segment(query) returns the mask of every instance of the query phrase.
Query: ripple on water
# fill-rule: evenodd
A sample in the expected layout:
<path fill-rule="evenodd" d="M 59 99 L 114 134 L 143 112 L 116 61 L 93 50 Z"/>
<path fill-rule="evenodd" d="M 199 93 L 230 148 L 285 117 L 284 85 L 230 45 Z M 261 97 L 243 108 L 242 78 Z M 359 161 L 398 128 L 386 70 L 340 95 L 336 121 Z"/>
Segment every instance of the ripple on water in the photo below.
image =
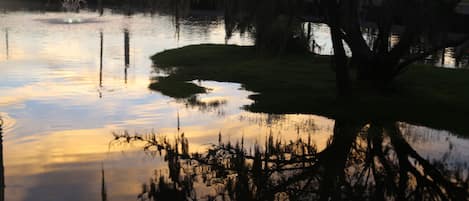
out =
<path fill-rule="evenodd" d="M 96 23 L 100 23 L 104 22 L 95 18 L 81 18 L 69 17 L 65 17 L 63 18 L 58 18 L 42 19 L 38 19 L 38 21 L 49 24 L 72 24 L 88 24 Z"/>

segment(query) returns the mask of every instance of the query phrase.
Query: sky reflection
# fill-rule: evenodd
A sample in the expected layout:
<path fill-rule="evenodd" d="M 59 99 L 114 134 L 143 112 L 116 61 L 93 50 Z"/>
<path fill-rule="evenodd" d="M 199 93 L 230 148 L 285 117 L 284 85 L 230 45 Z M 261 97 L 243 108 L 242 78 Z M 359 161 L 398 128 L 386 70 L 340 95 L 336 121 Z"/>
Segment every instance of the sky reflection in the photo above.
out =
<path fill-rule="evenodd" d="M 157 52 L 190 44 L 225 42 L 225 33 L 222 21 L 198 22 L 182 21 L 181 30 L 178 36 L 170 17 L 156 15 L 152 17 L 136 14 L 131 17 L 108 13 L 100 18 L 97 13 L 83 12 L 77 14 L 12 12 L 0 14 L 0 35 L 5 37 L 0 43 L 0 115 L 3 120 L 4 156 L 6 184 L 6 200 L 100 200 L 101 168 L 105 169 L 109 200 L 134 200 L 141 190 L 140 185 L 148 179 L 152 171 L 163 164 L 162 159 L 153 159 L 142 152 L 140 146 L 110 145 L 113 132 L 148 133 L 154 131 L 163 136 L 174 137 L 177 132 L 177 119 L 179 115 L 182 130 L 191 142 L 190 151 L 203 151 L 209 144 L 216 143 L 219 132 L 227 139 L 237 140 L 243 137 L 248 144 L 263 143 L 266 135 L 271 134 L 285 141 L 310 136 L 320 151 L 326 147 L 334 126 L 334 120 L 312 115 L 285 115 L 253 114 L 240 109 L 251 102 L 247 97 L 253 93 L 243 90 L 240 84 L 202 81 L 201 85 L 211 89 L 210 93 L 199 95 L 198 100 L 204 102 L 219 100 L 226 102 L 214 109 L 195 106 L 164 96 L 149 89 L 150 79 L 154 74 L 150 56 Z M 430 150 L 421 144 L 418 150 L 439 161 L 442 153 L 447 147 L 435 147 Z M 445 137 L 463 150 L 468 147 L 468 140 L 458 138 L 448 133 Z M 253 43 L 247 36 L 236 36 L 227 42 L 234 44 L 248 45 Z M 89 23 L 65 24 L 55 22 L 68 17 L 78 17 Z M 129 66 L 126 70 L 125 34 L 127 29 L 129 36 Z M 103 65 L 100 73 L 100 55 L 101 33 L 103 37 Z M 465 154 L 450 159 L 456 162 L 468 162 Z M 323 43 L 324 34 L 319 33 L 317 41 Z M 432 139 L 437 145 L 442 139 Z"/>

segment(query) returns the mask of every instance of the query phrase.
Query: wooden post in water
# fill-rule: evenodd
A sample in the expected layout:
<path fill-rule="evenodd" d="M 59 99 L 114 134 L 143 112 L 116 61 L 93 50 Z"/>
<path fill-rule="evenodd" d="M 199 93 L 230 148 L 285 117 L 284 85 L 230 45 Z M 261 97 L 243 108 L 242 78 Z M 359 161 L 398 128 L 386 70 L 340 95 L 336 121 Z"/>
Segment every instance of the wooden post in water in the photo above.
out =
<path fill-rule="evenodd" d="M 100 75 L 99 79 L 100 83 L 99 86 L 102 87 L 102 83 L 103 73 L 102 74 L 103 68 L 103 32 L 100 32 Z"/>
<path fill-rule="evenodd" d="M 130 62 L 130 38 L 128 29 L 124 29 L 124 48 L 125 66 L 125 82 L 127 85 L 127 69 L 129 68 Z"/>
<path fill-rule="evenodd" d="M 102 94 L 101 90 L 103 86 L 103 33 L 101 30 L 100 35 L 100 62 L 99 79 L 99 97 L 102 98 Z"/>
<path fill-rule="evenodd" d="M 307 36 L 307 40 L 310 47 L 310 51 L 312 50 L 314 54 L 314 44 L 311 45 L 311 41 L 312 35 L 311 36 L 312 32 L 311 34 L 312 28 L 312 23 L 310 22 L 308 22 Z"/>
<path fill-rule="evenodd" d="M 8 29 L 5 29 L 5 36 L 6 52 L 6 58 L 8 61 L 9 57 L 9 34 Z"/>

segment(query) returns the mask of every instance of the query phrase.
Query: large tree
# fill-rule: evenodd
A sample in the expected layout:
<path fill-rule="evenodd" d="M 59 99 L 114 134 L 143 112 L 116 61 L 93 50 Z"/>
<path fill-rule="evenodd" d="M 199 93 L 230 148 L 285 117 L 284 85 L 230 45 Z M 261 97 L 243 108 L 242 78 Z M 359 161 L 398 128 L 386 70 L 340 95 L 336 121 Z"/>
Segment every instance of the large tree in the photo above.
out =
<path fill-rule="evenodd" d="M 356 70 L 358 79 L 371 81 L 378 86 L 385 86 L 406 69 L 411 64 L 426 57 L 434 52 L 447 47 L 454 47 L 468 40 L 468 36 L 451 34 L 451 26 L 457 15 L 454 10 L 461 0 L 339 0 L 335 1 L 327 0 L 322 0 L 321 4 L 325 11 L 327 22 L 331 29 L 331 33 L 334 50 L 334 58 L 337 77 L 337 85 L 340 93 L 347 93 L 351 75 L 348 71 L 352 69 Z M 369 22 L 375 35 L 372 41 L 364 39 L 363 26 L 364 22 Z M 393 33 L 400 36 L 398 41 L 391 42 L 390 38 Z M 346 46 L 351 50 L 351 59 L 345 54 Z"/>
<path fill-rule="evenodd" d="M 226 34 L 227 38 L 231 37 L 234 31 L 249 32 L 253 34 L 255 41 L 255 45 L 258 50 L 262 52 L 272 53 L 276 54 L 295 51 L 306 51 L 307 47 L 306 36 L 302 26 L 301 18 L 303 14 L 303 8 L 305 4 L 305 0 L 224 0 L 225 22 Z"/>

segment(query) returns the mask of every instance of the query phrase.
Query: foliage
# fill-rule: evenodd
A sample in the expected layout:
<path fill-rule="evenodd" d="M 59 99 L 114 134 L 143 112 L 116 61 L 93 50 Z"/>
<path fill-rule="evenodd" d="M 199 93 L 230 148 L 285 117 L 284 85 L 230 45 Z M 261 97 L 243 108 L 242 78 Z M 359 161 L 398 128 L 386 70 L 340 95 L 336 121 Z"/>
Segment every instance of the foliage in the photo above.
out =
<path fill-rule="evenodd" d="M 356 67 L 358 80 L 370 80 L 376 85 L 382 87 L 388 85 L 394 78 L 405 70 L 411 64 L 426 57 L 434 52 L 443 48 L 457 46 L 469 39 L 469 35 L 455 37 L 451 35 L 449 26 L 456 16 L 455 8 L 461 0 L 444 0 L 434 1 L 412 0 L 393 0 L 371 1 L 353 0 L 349 1 L 322 1 L 323 6 L 326 10 L 327 22 L 331 29 L 331 33 L 334 46 L 338 86 L 341 91 L 348 91 L 346 87 L 350 81 L 349 70 Z M 366 19 L 375 24 L 376 37 L 370 44 L 365 41 L 361 28 Z M 346 42 L 352 53 L 350 62 L 343 52 L 344 48 L 342 41 Z M 394 44 L 390 42 L 390 36 L 401 29 L 399 41 Z"/>
<path fill-rule="evenodd" d="M 258 51 L 277 54 L 287 52 L 302 51 L 306 51 L 308 42 L 303 28 L 301 19 L 303 12 L 302 6 L 305 2 L 301 0 L 225 0 L 225 20 L 226 38 L 231 37 L 233 32 L 237 30 L 241 32 L 250 31 L 254 33 L 255 43 Z"/>
<path fill-rule="evenodd" d="M 180 48 L 159 53 L 152 57 L 155 64 L 155 69 L 172 69 L 177 66 L 178 71 L 171 71 L 168 76 L 177 81 L 209 80 L 241 83 L 245 89 L 258 93 L 250 97 L 255 102 L 245 108 L 251 111 L 269 113 L 307 113 L 321 115 L 336 119 L 375 119 L 395 121 L 401 121 L 449 130 L 464 135 L 469 134 L 469 129 L 465 120 L 469 109 L 466 103 L 469 102 L 469 94 L 461 93 L 468 90 L 469 82 L 469 71 L 462 69 L 446 69 L 423 65 L 415 65 L 404 75 L 397 80 L 394 86 L 386 91 L 377 92 L 374 88 L 365 83 L 358 82 L 351 86 L 356 92 L 347 100 L 342 100 L 335 95 L 335 81 L 334 74 L 328 67 L 330 63 L 331 57 L 306 54 L 283 55 L 273 58 L 256 56 L 254 47 L 249 47 L 214 45 L 199 45 Z"/>

